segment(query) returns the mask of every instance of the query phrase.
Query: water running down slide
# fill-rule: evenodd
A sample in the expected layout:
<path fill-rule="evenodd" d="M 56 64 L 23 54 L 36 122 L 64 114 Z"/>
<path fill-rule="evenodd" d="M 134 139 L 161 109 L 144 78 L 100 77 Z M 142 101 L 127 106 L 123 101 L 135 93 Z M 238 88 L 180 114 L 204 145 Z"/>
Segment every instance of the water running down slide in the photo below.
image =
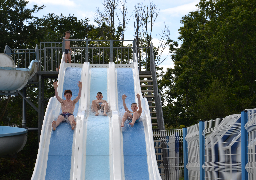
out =
<path fill-rule="evenodd" d="M 135 94 L 140 93 L 139 79 L 136 64 L 131 66 L 132 68 L 115 68 L 115 64 L 106 65 L 105 68 L 89 68 L 93 66 L 86 62 L 83 67 L 73 63 L 73 65 L 62 63 L 59 76 L 59 94 L 62 94 L 64 89 L 70 89 L 74 91 L 73 98 L 77 96 L 76 92 L 77 82 L 80 78 L 83 83 L 82 96 L 76 107 L 74 114 L 76 114 L 77 127 L 73 132 L 68 124 L 62 123 L 55 132 L 52 132 L 51 127 L 52 118 L 56 119 L 60 112 L 60 104 L 55 97 L 51 98 L 47 107 L 42 130 L 37 160 L 32 179 L 108 179 L 161 179 L 159 175 L 154 152 L 152 129 L 148 105 L 145 99 L 142 98 L 143 113 L 141 117 L 142 121 L 138 123 L 132 128 L 126 124 L 124 128 L 120 129 L 120 122 L 124 112 L 121 101 L 122 101 L 121 95 L 125 93 L 128 97 L 126 102 L 128 107 L 132 102 L 136 102 Z M 112 110 L 107 117 L 102 116 L 95 117 L 90 111 L 91 102 L 95 99 L 98 91 L 103 93 L 104 99 L 108 101 Z M 72 67 L 63 68 L 67 66 L 73 66 Z M 74 66 L 80 66 L 75 68 Z"/>

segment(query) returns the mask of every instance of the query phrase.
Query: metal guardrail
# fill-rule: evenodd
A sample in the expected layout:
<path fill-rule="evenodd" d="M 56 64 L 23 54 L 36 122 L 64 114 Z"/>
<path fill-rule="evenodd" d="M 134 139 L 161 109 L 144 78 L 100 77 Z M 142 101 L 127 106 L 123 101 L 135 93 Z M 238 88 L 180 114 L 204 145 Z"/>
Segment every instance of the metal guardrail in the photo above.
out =
<path fill-rule="evenodd" d="M 150 51 L 150 69 L 152 74 L 153 84 L 154 94 L 155 98 L 155 102 L 157 115 L 157 119 L 158 127 L 160 130 L 164 130 L 165 129 L 163 115 L 161 99 L 160 93 L 159 95 L 158 91 L 158 85 L 156 75 L 156 70 L 153 51 L 153 47 L 151 44 Z"/>
<path fill-rule="evenodd" d="M 158 165 L 160 174 L 162 179 L 165 180 L 178 180 L 182 177 L 183 177 L 184 164 L 183 157 L 183 130 L 181 129 L 174 129 L 170 130 L 153 130 L 154 145 L 155 147 L 156 158 Z"/>
<path fill-rule="evenodd" d="M 5 47 L 4 53 L 8 55 L 13 59 L 15 63 L 17 68 L 27 68 L 32 60 L 39 60 L 39 50 L 37 44 L 35 48 L 36 49 L 11 49 L 7 44 Z"/>
<path fill-rule="evenodd" d="M 115 64 L 129 64 L 135 61 L 135 54 L 138 58 L 138 62 L 139 70 L 142 71 L 149 70 L 151 65 L 150 64 L 150 47 L 136 47 L 136 43 L 135 40 L 98 40 L 76 39 L 67 39 L 72 42 L 71 48 L 72 52 L 71 58 L 73 63 L 80 63 L 89 62 L 92 64 L 106 64 L 110 62 L 115 62 Z M 15 63 L 18 68 L 27 68 L 31 60 L 38 60 L 39 64 L 39 71 L 55 71 L 59 66 L 65 46 L 65 41 L 68 41 L 63 38 L 63 42 L 40 42 L 40 45 L 34 49 L 12 49 L 6 45 L 4 53 L 12 57 Z"/>

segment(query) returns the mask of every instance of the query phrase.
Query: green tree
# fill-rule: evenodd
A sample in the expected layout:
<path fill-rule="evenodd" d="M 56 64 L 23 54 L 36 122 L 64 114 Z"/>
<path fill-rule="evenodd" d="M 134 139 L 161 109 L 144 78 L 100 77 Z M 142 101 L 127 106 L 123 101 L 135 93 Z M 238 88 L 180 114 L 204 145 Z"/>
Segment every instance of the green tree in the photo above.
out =
<path fill-rule="evenodd" d="M 38 12 L 39 10 L 44 8 L 44 6 L 40 6 L 40 7 L 36 5 L 31 9 L 26 8 L 28 1 L 22 0 L 16 1 L 18 0 L 1 0 L 0 3 L 0 34 L 1 38 L 0 45 L 0 51 L 3 52 L 6 44 L 13 48 L 25 48 L 33 40 L 30 33 L 31 28 L 31 24 L 30 23 L 34 21 L 35 16 L 32 16 L 32 13 Z"/>
<path fill-rule="evenodd" d="M 256 67 L 255 59 L 256 31 L 256 20 L 252 17 L 256 16 L 255 1 L 234 0 L 220 0 L 216 1 L 210 0 L 201 0 L 198 5 L 199 10 L 190 13 L 182 18 L 183 27 L 180 28 L 180 35 L 179 39 L 182 43 L 180 48 L 176 48 L 171 45 L 169 50 L 175 54 L 172 57 L 175 65 L 174 69 L 169 69 L 163 78 L 161 85 L 162 89 L 167 89 L 167 93 L 165 97 L 167 101 L 167 106 L 163 108 L 166 110 L 165 117 L 170 119 L 168 123 L 175 126 L 182 124 L 189 125 L 193 124 L 199 120 L 208 120 L 212 118 L 221 117 L 235 113 L 239 113 L 246 108 L 252 108 L 256 106 L 255 100 L 255 92 L 256 84 L 255 82 L 256 74 L 254 70 Z"/>

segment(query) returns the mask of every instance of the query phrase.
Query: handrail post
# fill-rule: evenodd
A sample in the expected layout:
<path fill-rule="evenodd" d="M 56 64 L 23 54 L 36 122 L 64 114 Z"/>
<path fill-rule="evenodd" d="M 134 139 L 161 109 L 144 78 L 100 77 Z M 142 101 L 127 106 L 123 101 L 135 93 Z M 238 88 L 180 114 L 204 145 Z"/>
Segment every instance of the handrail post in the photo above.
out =
<path fill-rule="evenodd" d="M 6 44 L 4 51 L 4 53 L 8 55 L 9 56 L 11 56 L 11 48 L 7 45 Z"/>
<path fill-rule="evenodd" d="M 113 40 L 110 40 L 110 62 L 113 62 Z"/>
<path fill-rule="evenodd" d="M 134 38 L 133 43 L 133 62 L 136 62 L 137 53 L 136 49 L 137 51 L 136 45 L 136 41 Z"/>
<path fill-rule="evenodd" d="M 85 56 L 85 61 L 88 62 L 88 40 L 86 40 L 86 56 L 85 54 L 86 58 Z"/>
<path fill-rule="evenodd" d="M 150 48 L 150 71 L 152 71 L 153 65 L 152 67 L 153 59 L 153 47 L 151 43 Z"/>
<path fill-rule="evenodd" d="M 26 88 L 25 86 L 22 90 L 23 92 L 23 97 L 24 95 L 23 99 L 23 103 L 22 101 L 23 106 L 22 115 L 22 128 L 26 128 L 26 102 L 24 97 L 26 97 Z"/>
<path fill-rule="evenodd" d="M 63 38 L 62 45 L 62 55 L 64 51 L 65 53 L 65 38 Z"/>
<path fill-rule="evenodd" d="M 205 138 L 203 133 L 204 129 L 204 121 L 200 121 L 199 124 L 199 154 L 200 164 L 199 162 L 200 166 L 200 180 L 204 180 L 205 178 L 205 172 L 203 168 L 203 167 L 205 160 Z"/>
<path fill-rule="evenodd" d="M 188 180 L 188 170 L 186 166 L 188 162 L 188 151 L 187 142 L 185 138 L 186 138 L 187 132 L 187 128 L 183 128 L 183 151 L 184 167 L 184 180 Z"/>
<path fill-rule="evenodd" d="M 248 180 L 248 173 L 245 168 L 247 163 L 248 163 L 248 133 L 246 129 L 245 130 L 245 126 L 248 120 L 248 115 L 246 110 L 241 112 L 241 164 L 242 176 L 242 180 Z"/>
<path fill-rule="evenodd" d="M 35 51 L 36 57 L 36 59 L 39 63 L 39 52 L 38 45 L 36 44 Z"/>

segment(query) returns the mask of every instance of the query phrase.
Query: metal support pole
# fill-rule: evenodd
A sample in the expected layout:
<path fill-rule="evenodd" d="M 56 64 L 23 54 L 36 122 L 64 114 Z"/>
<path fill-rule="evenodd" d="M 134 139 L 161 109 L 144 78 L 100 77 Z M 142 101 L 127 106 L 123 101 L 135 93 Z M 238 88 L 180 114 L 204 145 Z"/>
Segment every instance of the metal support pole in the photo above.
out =
<path fill-rule="evenodd" d="M 248 115 L 246 110 L 241 112 L 241 164 L 242 176 L 242 180 L 248 180 L 248 173 L 245 168 L 245 167 L 248 162 L 248 133 L 246 129 L 245 128 L 245 124 L 247 123 L 248 119 Z"/>
<path fill-rule="evenodd" d="M 44 77 L 42 77 L 41 82 L 42 83 L 41 90 L 41 118 L 40 116 L 41 124 L 41 128 L 42 126 L 45 112 L 44 106 L 45 104 L 44 97 L 44 89 L 45 85 L 44 81 Z"/>
<path fill-rule="evenodd" d="M 199 124 L 199 150 L 200 164 L 199 162 L 200 166 L 200 180 L 204 180 L 205 178 L 205 172 L 203 168 L 203 167 L 205 160 L 205 139 L 203 134 L 204 126 L 204 121 L 200 121 Z"/>
<path fill-rule="evenodd" d="M 41 90 L 42 86 L 41 88 L 42 84 L 41 83 L 42 77 L 43 76 L 39 75 L 39 86 L 38 101 L 38 146 L 40 141 L 41 127 L 41 115 L 42 117 L 41 112 L 42 107 L 41 104 Z"/>
<path fill-rule="evenodd" d="M 134 38 L 133 43 L 133 62 L 136 62 L 136 58 L 135 58 L 137 55 L 136 40 Z M 129 53 L 128 54 L 129 56 Z"/>
<path fill-rule="evenodd" d="M 183 150 L 184 166 L 184 180 L 188 180 L 188 168 L 187 170 L 186 166 L 188 162 L 188 151 L 187 142 L 185 138 L 187 134 L 187 128 L 183 128 Z"/>
<path fill-rule="evenodd" d="M 62 55 L 65 51 L 65 38 L 63 38 L 62 45 Z"/>
<path fill-rule="evenodd" d="M 23 104 L 22 118 L 22 128 L 26 128 L 26 101 L 24 97 L 26 97 L 26 87 L 24 87 L 23 90 L 23 97 L 24 95 L 23 100 L 22 106 Z"/>
<path fill-rule="evenodd" d="M 113 62 L 113 40 L 110 40 L 110 62 Z"/>
<path fill-rule="evenodd" d="M 86 40 L 86 54 L 85 57 L 86 55 L 85 61 L 88 62 L 88 40 Z"/>

